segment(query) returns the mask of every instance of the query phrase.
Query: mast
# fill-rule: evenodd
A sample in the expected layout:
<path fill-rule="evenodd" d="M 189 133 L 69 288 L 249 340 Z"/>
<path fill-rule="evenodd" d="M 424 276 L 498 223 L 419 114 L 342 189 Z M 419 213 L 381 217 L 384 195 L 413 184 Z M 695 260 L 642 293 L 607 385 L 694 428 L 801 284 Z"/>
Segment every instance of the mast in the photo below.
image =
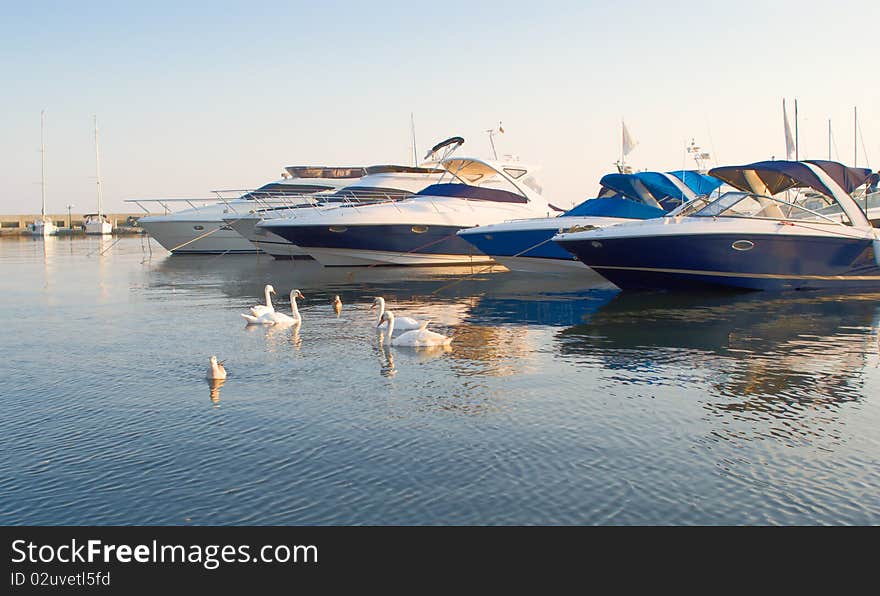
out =
<path fill-rule="evenodd" d="M 858 129 L 858 125 L 857 108 L 858 107 L 854 106 L 854 159 L 853 166 L 857 167 L 857 151 Z"/>
<path fill-rule="evenodd" d="M 94 127 L 95 148 L 96 162 L 96 174 L 97 196 L 97 210 L 98 216 L 103 215 L 102 198 L 102 192 L 100 172 L 99 149 L 98 132 L 97 117 L 93 115 Z"/>
<path fill-rule="evenodd" d="M 829 117 L 828 122 L 828 160 L 831 161 L 832 157 L 832 129 L 831 120 Z"/>
<path fill-rule="evenodd" d="M 799 143 L 798 120 L 798 108 L 797 99 L 794 100 L 795 116 L 795 161 L 799 161 Z"/>
<path fill-rule="evenodd" d="M 45 219 L 46 212 L 45 189 L 45 165 L 44 163 L 45 159 L 44 132 L 45 110 L 41 110 L 41 144 L 40 148 L 41 160 L 41 213 L 42 219 Z"/>

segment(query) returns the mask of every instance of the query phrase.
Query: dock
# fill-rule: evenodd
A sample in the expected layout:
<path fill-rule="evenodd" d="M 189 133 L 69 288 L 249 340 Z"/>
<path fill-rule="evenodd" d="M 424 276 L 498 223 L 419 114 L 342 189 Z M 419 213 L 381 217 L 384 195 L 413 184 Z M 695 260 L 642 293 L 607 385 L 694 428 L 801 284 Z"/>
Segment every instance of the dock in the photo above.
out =
<path fill-rule="evenodd" d="M 15 214 L 13 215 L 0 215 L 0 235 L 7 235 L 28 234 L 30 225 L 36 220 L 40 218 L 40 214 Z M 139 234 L 145 232 L 137 224 L 137 218 L 144 216 L 140 213 L 109 213 L 105 214 L 113 227 L 113 234 Z M 59 234 L 84 234 L 83 227 L 84 214 L 80 213 L 47 214 L 57 226 Z"/>

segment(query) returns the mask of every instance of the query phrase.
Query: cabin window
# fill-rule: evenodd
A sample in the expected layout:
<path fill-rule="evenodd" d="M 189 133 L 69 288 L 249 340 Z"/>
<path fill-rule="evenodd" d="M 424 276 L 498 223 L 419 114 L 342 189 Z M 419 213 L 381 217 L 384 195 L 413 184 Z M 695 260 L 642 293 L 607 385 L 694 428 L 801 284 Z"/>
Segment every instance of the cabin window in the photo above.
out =
<path fill-rule="evenodd" d="M 428 231 L 428 227 L 426 226 L 421 226 L 417 225 L 410 228 L 413 233 L 420 234 L 424 233 Z"/>
<path fill-rule="evenodd" d="M 348 228 L 345 226 L 330 226 L 328 231 L 335 233 L 342 233 L 346 232 Z"/>
<path fill-rule="evenodd" d="M 527 170 L 520 168 L 511 168 L 507 167 L 502 170 L 514 179 L 518 179 L 527 173 Z"/>
<path fill-rule="evenodd" d="M 194 230 L 199 231 L 204 230 L 204 226 L 201 225 L 197 225 L 193 227 Z"/>

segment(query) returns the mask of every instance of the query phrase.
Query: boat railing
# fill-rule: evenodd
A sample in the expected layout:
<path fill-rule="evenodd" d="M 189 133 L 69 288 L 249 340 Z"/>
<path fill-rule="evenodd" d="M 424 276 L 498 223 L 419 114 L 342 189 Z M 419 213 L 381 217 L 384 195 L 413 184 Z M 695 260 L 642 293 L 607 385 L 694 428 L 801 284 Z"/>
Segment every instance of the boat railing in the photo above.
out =
<path fill-rule="evenodd" d="M 136 199 L 126 199 L 122 202 L 137 204 L 147 215 L 154 215 L 157 213 L 145 206 L 145 204 L 157 204 L 161 206 L 163 215 L 167 215 L 175 212 L 171 205 L 185 205 L 189 208 L 198 210 L 210 207 L 216 205 L 217 201 L 212 198 L 140 198 Z"/>
<path fill-rule="evenodd" d="M 262 219 L 275 219 L 293 217 L 305 210 L 323 212 L 328 207 L 351 207 L 356 209 L 368 205 L 374 205 L 382 203 L 393 203 L 397 209 L 396 202 L 409 197 L 410 193 L 393 193 L 385 191 L 365 191 L 361 190 L 354 192 L 339 190 L 305 194 L 289 194 L 261 191 L 252 197 L 257 206 L 248 211 Z"/>

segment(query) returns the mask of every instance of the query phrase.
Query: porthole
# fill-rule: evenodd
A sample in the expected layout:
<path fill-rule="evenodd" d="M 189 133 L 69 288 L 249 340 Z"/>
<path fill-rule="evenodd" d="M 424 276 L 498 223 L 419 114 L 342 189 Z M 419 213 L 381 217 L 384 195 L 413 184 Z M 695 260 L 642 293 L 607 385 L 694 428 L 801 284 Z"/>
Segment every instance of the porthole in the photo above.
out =
<path fill-rule="evenodd" d="M 594 240 L 595 241 L 591 241 L 591 246 L 595 248 L 602 248 L 602 243 Z"/>
<path fill-rule="evenodd" d="M 490 234 L 486 234 L 485 237 L 486 240 L 493 240 L 493 236 Z"/>
<path fill-rule="evenodd" d="M 734 250 L 741 251 L 746 251 L 750 250 L 754 247 L 754 243 L 749 240 L 738 240 L 733 242 L 731 246 Z"/>
<path fill-rule="evenodd" d="M 329 229 L 330 232 L 338 233 L 342 233 L 347 231 L 347 227 L 345 226 L 330 226 Z"/>
<path fill-rule="evenodd" d="M 204 226 L 201 225 L 197 225 L 193 227 L 193 229 L 199 231 L 204 230 Z"/>
<path fill-rule="evenodd" d="M 420 234 L 424 233 L 428 231 L 428 227 L 426 226 L 421 226 L 417 225 L 410 228 L 413 233 Z"/>

